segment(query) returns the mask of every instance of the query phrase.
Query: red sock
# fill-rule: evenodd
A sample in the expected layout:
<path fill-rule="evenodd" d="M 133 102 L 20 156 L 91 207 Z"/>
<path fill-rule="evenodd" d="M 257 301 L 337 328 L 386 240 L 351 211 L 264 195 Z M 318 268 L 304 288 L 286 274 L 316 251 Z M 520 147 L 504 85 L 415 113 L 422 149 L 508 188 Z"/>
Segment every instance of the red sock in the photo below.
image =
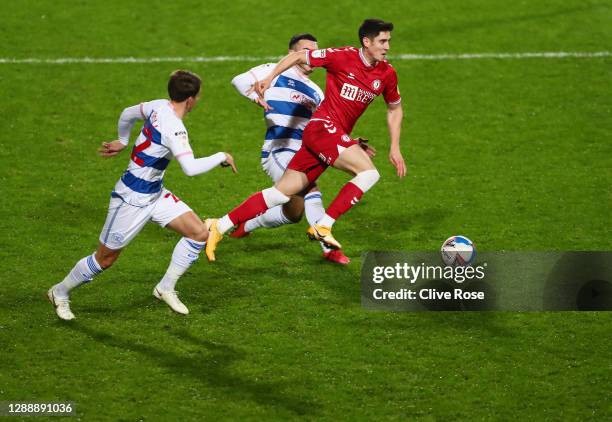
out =
<path fill-rule="evenodd" d="M 234 225 L 236 225 L 249 220 L 266 211 L 268 208 L 261 191 L 252 195 L 241 204 L 228 213 L 228 215 Z"/>
<path fill-rule="evenodd" d="M 343 187 L 325 212 L 334 219 L 336 219 L 347 211 L 361 199 L 363 192 L 361 189 L 351 182 L 347 182 Z"/>

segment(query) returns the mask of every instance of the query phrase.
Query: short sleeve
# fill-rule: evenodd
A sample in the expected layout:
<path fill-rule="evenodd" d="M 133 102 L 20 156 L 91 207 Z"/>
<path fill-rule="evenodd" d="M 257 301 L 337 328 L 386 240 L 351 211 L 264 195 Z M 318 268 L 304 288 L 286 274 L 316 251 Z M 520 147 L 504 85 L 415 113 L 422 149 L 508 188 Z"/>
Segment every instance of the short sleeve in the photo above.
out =
<path fill-rule="evenodd" d="M 189 142 L 188 135 L 186 129 L 178 127 L 171 132 L 166 134 L 164 138 L 164 142 L 169 149 L 175 157 L 177 157 L 188 154 L 193 154 L 193 152 Z"/>
<path fill-rule="evenodd" d="M 387 104 L 397 104 L 401 102 L 401 98 L 398 86 L 397 74 L 393 68 L 390 68 L 389 76 L 387 77 L 383 93 L 384 99 Z"/>
<path fill-rule="evenodd" d="M 323 67 L 329 70 L 333 68 L 338 62 L 342 60 L 343 55 L 346 54 L 349 49 L 347 48 L 326 48 L 328 49 L 310 50 L 307 53 L 307 57 L 308 65 L 315 67 Z"/>

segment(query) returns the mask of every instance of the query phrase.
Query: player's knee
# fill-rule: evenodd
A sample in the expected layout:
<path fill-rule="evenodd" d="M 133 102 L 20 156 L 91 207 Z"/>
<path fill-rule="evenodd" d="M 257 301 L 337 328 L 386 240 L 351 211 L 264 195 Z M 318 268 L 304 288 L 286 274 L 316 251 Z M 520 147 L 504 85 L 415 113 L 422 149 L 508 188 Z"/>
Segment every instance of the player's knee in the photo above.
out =
<path fill-rule="evenodd" d="M 198 227 L 193 230 L 189 237 L 190 238 L 196 241 L 200 242 L 204 242 L 207 240 L 209 232 L 206 228 L 205 224 L 201 223 Z"/>
<path fill-rule="evenodd" d="M 356 185 L 360 189 L 364 192 L 368 191 L 375 184 L 376 184 L 380 177 L 378 170 L 374 169 L 369 169 L 371 170 L 366 170 L 359 173 L 352 179 L 352 183 Z"/>
<path fill-rule="evenodd" d="M 298 196 L 292 196 L 289 202 L 285 203 L 283 206 L 283 213 L 286 217 L 292 223 L 296 223 L 300 221 L 304 213 L 304 199 Z"/>
<path fill-rule="evenodd" d="M 268 207 L 269 208 L 289 202 L 290 197 L 284 194 L 275 187 L 271 187 L 263 190 L 262 193 L 265 202 Z"/>
<path fill-rule="evenodd" d="M 116 261 L 118 259 L 119 253 L 106 253 L 102 254 L 100 253 L 96 253 L 95 257 L 97 262 L 100 266 L 101 268 L 105 270 L 111 267 Z"/>

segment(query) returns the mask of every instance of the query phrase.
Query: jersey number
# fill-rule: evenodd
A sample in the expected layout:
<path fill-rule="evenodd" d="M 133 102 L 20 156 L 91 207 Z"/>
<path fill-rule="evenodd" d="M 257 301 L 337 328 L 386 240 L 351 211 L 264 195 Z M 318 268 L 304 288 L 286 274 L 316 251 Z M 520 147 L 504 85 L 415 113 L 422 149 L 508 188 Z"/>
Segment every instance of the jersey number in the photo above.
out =
<path fill-rule="evenodd" d="M 164 198 L 168 198 L 171 197 L 175 202 L 176 203 L 180 202 L 180 199 L 173 194 L 171 193 L 166 193 L 168 194 L 164 195 Z"/>

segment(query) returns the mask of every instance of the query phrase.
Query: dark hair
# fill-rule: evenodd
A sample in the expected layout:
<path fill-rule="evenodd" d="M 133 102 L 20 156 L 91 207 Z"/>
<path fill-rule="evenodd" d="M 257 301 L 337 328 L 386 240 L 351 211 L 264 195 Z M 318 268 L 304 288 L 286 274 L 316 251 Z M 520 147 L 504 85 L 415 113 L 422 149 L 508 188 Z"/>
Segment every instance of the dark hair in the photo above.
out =
<path fill-rule="evenodd" d="M 185 101 L 188 97 L 196 97 L 200 90 L 201 81 L 200 77 L 194 73 L 184 70 L 177 70 L 172 73 L 168 82 L 168 92 L 169 96 L 172 101 L 181 102 Z"/>
<path fill-rule="evenodd" d="M 317 42 L 317 40 L 312 34 L 308 33 L 304 33 L 300 34 L 297 34 L 292 37 L 289 42 L 289 49 L 293 49 L 294 46 L 301 40 L 309 40 L 315 42 Z"/>
<path fill-rule="evenodd" d="M 363 38 L 366 37 L 372 40 L 381 32 L 392 31 L 394 27 L 393 23 L 384 21 L 379 19 L 374 19 L 372 18 L 364 20 L 360 27 L 358 33 L 360 42 L 363 46 Z"/>

